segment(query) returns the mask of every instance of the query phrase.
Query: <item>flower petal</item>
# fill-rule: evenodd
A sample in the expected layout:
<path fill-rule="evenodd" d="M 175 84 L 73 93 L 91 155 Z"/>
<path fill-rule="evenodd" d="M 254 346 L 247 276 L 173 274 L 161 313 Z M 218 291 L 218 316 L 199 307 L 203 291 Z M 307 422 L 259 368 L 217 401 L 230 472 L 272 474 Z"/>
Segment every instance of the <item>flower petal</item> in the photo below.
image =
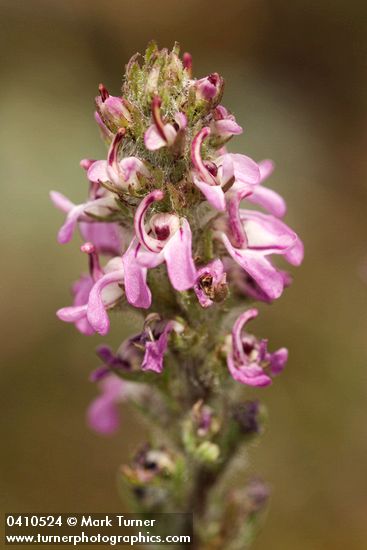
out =
<path fill-rule="evenodd" d="M 259 365 L 254 364 L 245 366 L 246 367 L 237 366 L 231 353 L 227 358 L 227 365 L 230 372 L 234 380 L 243 384 L 256 387 L 265 387 L 271 384 L 272 382 L 271 378 L 269 377 Z"/>
<path fill-rule="evenodd" d="M 270 176 L 273 172 L 275 168 L 274 162 L 270 159 L 266 159 L 259 162 L 258 161 L 258 165 L 260 172 L 260 183 L 261 183 Z"/>
<path fill-rule="evenodd" d="M 183 291 L 193 287 L 196 279 L 196 271 L 192 255 L 192 236 L 189 222 L 185 219 L 181 219 L 181 226 L 166 244 L 163 250 L 165 260 L 167 265 L 168 275 L 172 285 L 177 291 Z"/>
<path fill-rule="evenodd" d="M 86 316 L 87 312 L 87 304 L 79 306 L 71 306 L 62 308 L 57 311 L 56 314 L 59 319 L 65 322 L 74 323 L 80 320 Z"/>
<path fill-rule="evenodd" d="M 60 229 L 58 233 L 58 242 L 61 244 L 66 244 L 71 240 L 75 230 L 79 217 L 83 214 L 85 209 L 87 205 L 82 203 L 81 205 L 77 205 L 72 208 L 67 215 L 66 219 L 64 223 Z"/>
<path fill-rule="evenodd" d="M 255 250 L 263 250 L 265 254 L 276 253 L 285 254 L 285 251 L 294 245 L 298 239 L 296 234 L 283 222 L 277 218 L 273 216 L 250 210 L 240 209 L 240 217 L 244 225 L 244 229 L 248 239 L 248 248 Z"/>
<path fill-rule="evenodd" d="M 239 135 L 243 133 L 243 130 L 241 126 L 234 120 L 232 120 L 228 118 L 229 119 L 218 120 L 213 124 L 215 133 L 221 135 Z"/>
<path fill-rule="evenodd" d="M 105 182 L 110 180 L 109 176 L 107 172 L 107 161 L 103 160 L 96 160 L 90 167 L 87 172 L 87 176 L 89 181 L 97 183 L 100 182 Z"/>
<path fill-rule="evenodd" d="M 297 239 L 293 246 L 286 251 L 284 255 L 284 256 L 289 263 L 295 266 L 299 266 L 302 262 L 304 257 L 304 246 L 302 241 L 298 238 Z"/>
<path fill-rule="evenodd" d="M 108 435 L 115 433 L 118 429 L 120 423 L 118 406 L 114 400 L 106 399 L 104 395 L 98 397 L 92 402 L 87 411 L 87 420 L 88 424 L 94 431 Z"/>
<path fill-rule="evenodd" d="M 149 150 L 154 151 L 166 146 L 167 142 L 161 135 L 155 124 L 152 124 L 146 131 L 144 135 L 144 141 L 145 147 Z"/>
<path fill-rule="evenodd" d="M 283 277 L 264 256 L 263 253 L 256 251 L 252 251 L 248 249 L 242 249 L 234 248 L 226 235 L 222 232 L 221 236 L 227 250 L 231 256 L 256 282 L 271 300 L 278 298 L 282 294 L 284 286 Z"/>
<path fill-rule="evenodd" d="M 255 308 L 247 310 L 238 317 L 235 322 L 233 326 L 232 333 L 232 343 L 234 355 L 239 358 L 240 358 L 241 364 L 245 365 L 249 362 L 247 357 L 243 350 L 242 337 L 242 332 L 244 325 L 251 320 L 257 317 L 259 311 Z"/>
<path fill-rule="evenodd" d="M 66 197 L 62 194 L 56 191 L 51 191 L 50 194 L 50 198 L 53 203 L 55 207 L 64 212 L 67 213 L 75 207 L 75 204 L 73 203 Z"/>
<path fill-rule="evenodd" d="M 125 273 L 125 292 L 128 302 L 135 307 L 147 309 L 151 304 L 151 292 L 146 282 L 147 274 L 147 268 L 139 264 L 137 260 L 137 255 L 141 247 L 141 246 L 137 238 L 134 238 L 131 243 L 128 249 L 122 257 Z"/>
<path fill-rule="evenodd" d="M 271 214 L 278 217 L 283 217 L 285 214 L 287 209 L 286 204 L 283 198 L 276 192 L 272 190 L 261 185 L 253 186 L 253 191 L 251 195 L 247 197 L 247 201 L 260 206 L 266 210 Z"/>
<path fill-rule="evenodd" d="M 177 323 L 169 321 L 166 325 L 162 333 L 156 341 L 152 342 L 147 342 L 145 345 L 145 353 L 141 369 L 145 371 L 149 370 L 157 373 L 161 373 L 163 369 L 163 358 L 168 346 L 168 338 L 171 331 L 174 330 Z"/>
<path fill-rule="evenodd" d="M 104 288 L 114 283 L 122 283 L 124 279 L 124 271 L 122 268 L 119 270 L 112 271 L 102 276 L 93 286 L 89 296 L 87 312 L 87 317 L 90 324 L 99 334 L 104 335 L 108 332 L 110 324 L 108 316 L 105 308 L 112 304 L 103 299 L 102 292 Z M 113 298 L 115 298 L 114 294 Z"/>
<path fill-rule="evenodd" d="M 137 172 L 147 177 L 151 174 L 143 162 L 139 159 L 135 157 L 131 156 L 132 157 L 126 157 L 120 161 L 119 165 L 121 170 L 123 174 L 124 180 L 130 185 L 136 185 Z"/>
<path fill-rule="evenodd" d="M 225 211 L 226 207 L 225 195 L 221 186 L 219 185 L 210 185 L 204 181 L 200 180 L 194 175 L 193 178 L 194 184 L 198 187 L 205 197 L 206 199 L 212 207 L 219 211 Z"/>
<path fill-rule="evenodd" d="M 278 350 L 270 354 L 270 371 L 273 376 L 275 376 L 281 373 L 284 369 L 288 359 L 288 350 L 285 348 L 281 348 Z"/>
<path fill-rule="evenodd" d="M 117 223 L 99 222 L 94 223 L 92 222 L 79 222 L 79 229 L 84 241 L 93 243 L 94 247 L 98 253 L 114 256 L 120 255 L 124 247 L 123 232 L 121 227 Z"/>
<path fill-rule="evenodd" d="M 260 170 L 258 164 L 251 158 L 241 154 L 236 154 L 228 153 L 228 155 L 232 161 L 234 166 L 234 173 L 236 180 L 236 182 L 243 183 L 253 184 L 254 185 L 259 183 L 260 179 Z"/>

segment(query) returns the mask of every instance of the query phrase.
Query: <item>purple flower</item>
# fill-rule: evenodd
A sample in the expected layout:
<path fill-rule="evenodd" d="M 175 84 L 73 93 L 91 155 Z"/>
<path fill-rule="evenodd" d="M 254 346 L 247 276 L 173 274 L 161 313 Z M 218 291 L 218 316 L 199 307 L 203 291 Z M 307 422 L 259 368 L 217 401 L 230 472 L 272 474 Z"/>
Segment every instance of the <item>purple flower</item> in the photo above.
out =
<path fill-rule="evenodd" d="M 271 300 L 278 298 L 283 292 L 285 281 L 282 272 L 274 267 L 267 257 L 272 254 L 282 254 L 286 260 L 293 265 L 300 265 L 303 259 L 303 244 L 296 234 L 283 222 L 272 216 L 253 211 L 240 209 L 237 216 L 235 211 L 229 221 L 230 234 L 233 240 L 233 244 L 224 232 L 220 232 L 220 237 L 232 259 L 240 265 L 254 280 L 258 286 L 266 295 Z"/>
<path fill-rule="evenodd" d="M 90 275 L 86 277 L 82 277 L 73 288 L 74 294 L 74 299 L 73 306 L 62 308 L 57 311 L 57 316 L 65 322 L 74 323 L 78 329 L 83 331 L 86 335 L 95 332 L 105 335 L 109 329 L 109 319 L 106 310 L 114 306 L 123 294 L 122 285 L 124 278 L 124 272 L 121 257 L 112 258 L 103 269 L 99 266 L 98 256 L 94 247 L 90 242 L 82 246 L 82 251 L 88 253 L 90 260 Z"/>
<path fill-rule="evenodd" d="M 271 353 L 267 351 L 267 340 L 259 340 L 254 336 L 246 333 L 242 333 L 243 328 L 247 322 L 258 316 L 258 309 L 249 309 L 238 317 L 233 327 L 231 340 L 227 356 L 227 362 L 228 368 L 234 380 L 247 385 L 253 386 L 264 387 L 272 383 L 271 377 L 280 374 L 284 368 L 288 358 L 288 352 L 286 348 L 281 348 L 275 352 Z"/>
<path fill-rule="evenodd" d="M 152 115 L 154 122 L 146 131 L 144 135 L 144 142 L 147 149 L 153 151 L 157 150 L 163 147 L 169 147 L 174 144 L 180 133 L 183 133 L 187 125 L 187 121 L 186 116 L 182 113 L 177 113 L 174 118 L 175 123 L 173 125 L 169 123 L 163 123 L 160 112 L 161 100 L 158 96 L 154 96 L 152 103 Z"/>
<path fill-rule="evenodd" d="M 169 334 L 173 331 L 180 334 L 185 328 L 179 323 L 175 321 L 168 321 L 161 332 L 155 335 L 151 332 L 151 340 L 145 342 L 145 353 L 142 365 L 142 371 L 152 371 L 157 373 L 161 373 L 163 369 L 163 358 L 168 346 L 168 342 Z"/>
<path fill-rule="evenodd" d="M 214 302 L 223 300 L 227 296 L 228 288 L 223 264 L 220 259 L 216 259 L 209 263 L 209 264 L 198 269 L 196 282 L 194 286 L 194 290 L 201 306 L 204 308 L 210 307 Z"/>
<path fill-rule="evenodd" d="M 165 262 L 167 266 L 168 275 L 172 285 L 177 291 L 183 291 L 193 287 L 196 279 L 196 271 L 191 252 L 192 236 L 188 221 L 173 214 L 161 213 L 153 215 L 149 222 L 148 231 L 145 226 L 145 215 L 150 205 L 164 198 L 164 193 L 160 190 L 155 190 L 148 194 L 141 202 L 136 212 L 134 222 L 136 237 L 134 237 L 128 249 L 122 258 L 125 270 L 125 289 L 127 300 L 136 307 L 147 308 L 151 305 L 151 294 L 146 282 L 148 268 L 153 268 Z"/>
<path fill-rule="evenodd" d="M 102 345 L 97 348 L 96 353 L 102 360 L 104 364 L 93 371 L 90 376 L 90 380 L 93 382 L 97 382 L 103 378 L 108 374 L 115 370 L 130 371 L 132 370 L 132 355 L 139 352 L 138 348 L 131 343 L 132 339 L 124 341 L 115 355 L 108 345 Z"/>
<path fill-rule="evenodd" d="M 211 133 L 216 136 L 217 136 L 226 141 L 233 135 L 240 135 L 243 131 L 242 127 L 238 125 L 233 115 L 229 113 L 227 109 L 223 105 L 218 105 L 215 109 L 213 113 L 213 120 L 210 125 Z"/>
<path fill-rule="evenodd" d="M 144 163 L 136 157 L 126 157 L 118 161 L 118 154 L 119 148 L 126 131 L 124 128 L 120 128 L 114 137 L 108 152 L 107 160 L 98 160 L 93 163 L 88 170 L 87 175 L 89 180 L 93 182 L 111 182 L 116 186 L 124 190 L 131 188 L 135 188 L 139 187 L 139 176 L 148 177 L 150 174 Z"/>

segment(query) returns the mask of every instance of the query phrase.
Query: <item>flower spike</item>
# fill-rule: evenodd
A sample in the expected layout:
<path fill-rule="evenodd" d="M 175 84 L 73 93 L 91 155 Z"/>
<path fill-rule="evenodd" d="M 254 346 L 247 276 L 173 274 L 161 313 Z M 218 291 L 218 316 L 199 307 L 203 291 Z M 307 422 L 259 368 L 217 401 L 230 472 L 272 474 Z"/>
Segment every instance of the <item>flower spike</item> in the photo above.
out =
<path fill-rule="evenodd" d="M 59 319 L 72 325 L 84 335 L 108 334 L 112 312 L 123 314 L 121 330 L 129 329 L 131 310 L 135 319 L 145 313 L 141 331 L 126 338 L 115 352 L 105 343 L 97 349 L 100 362 L 89 378 L 98 385 L 98 394 L 87 410 L 87 424 L 95 431 L 106 436 L 116 432 L 120 424 L 119 404 L 131 400 L 155 427 L 154 438 L 164 437 L 161 442 L 141 446 L 130 467 L 125 465 L 119 472 L 131 488 L 142 512 L 165 511 L 177 503 L 188 513 L 199 497 L 201 518 L 211 519 L 210 494 L 231 502 L 232 518 L 242 519 L 231 524 L 219 505 L 215 507 L 215 529 L 201 529 L 194 533 L 199 547 L 218 543 L 223 548 L 239 548 L 252 541 L 253 527 L 267 502 L 268 490 L 259 480 L 231 487 L 225 467 L 234 463 L 235 453 L 263 432 L 264 406 L 257 400 L 242 400 L 240 384 L 259 388 L 269 386 L 286 365 L 289 353 L 285 347 L 269 352 L 268 341 L 248 332 L 248 324 L 259 315 L 255 302 L 274 303 L 293 280 L 273 258 L 298 266 L 303 261 L 303 244 L 297 234 L 281 220 L 286 212 L 286 201 L 266 184 L 274 169 L 274 163 L 267 159 L 257 162 L 245 154 L 227 151 L 227 142 L 244 131 L 233 114 L 222 102 L 224 79 L 216 72 L 194 79 L 192 55 L 185 51 L 181 57 L 177 42 L 171 52 L 151 42 L 143 55 L 135 54 L 126 66 L 121 92 L 114 96 L 100 83 L 95 101 L 95 119 L 108 150 L 98 161 L 86 157 L 79 162 L 85 177 L 85 200 L 76 204 L 58 192 L 51 192 L 51 200 L 65 217 L 57 239 L 64 245 L 78 232 L 81 237 L 80 249 L 86 256 L 87 270 L 73 283 L 71 304 L 56 311 Z"/>

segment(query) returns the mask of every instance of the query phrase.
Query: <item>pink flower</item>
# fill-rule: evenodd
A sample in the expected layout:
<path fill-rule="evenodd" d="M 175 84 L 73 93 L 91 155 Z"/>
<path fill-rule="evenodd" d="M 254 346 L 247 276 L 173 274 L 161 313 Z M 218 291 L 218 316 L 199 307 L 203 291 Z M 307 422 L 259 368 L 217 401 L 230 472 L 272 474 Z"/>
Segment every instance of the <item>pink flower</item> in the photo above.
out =
<path fill-rule="evenodd" d="M 228 368 L 234 380 L 247 385 L 263 387 L 272 383 L 271 376 L 275 376 L 281 373 L 284 368 L 288 358 L 288 352 L 286 348 L 281 348 L 275 352 L 271 353 L 267 351 L 267 340 L 259 340 L 255 337 L 246 333 L 242 334 L 242 330 L 246 323 L 258 315 L 258 309 L 249 309 L 238 317 L 233 327 L 231 340 L 227 356 L 227 362 Z"/>
<path fill-rule="evenodd" d="M 75 324 L 77 328 L 85 334 L 91 334 L 96 331 L 102 335 L 107 333 L 109 329 L 109 320 L 106 310 L 114 306 L 123 294 L 122 285 L 124 278 L 124 272 L 121 257 L 112 258 L 103 269 L 100 267 L 97 253 L 94 247 L 91 243 L 86 243 L 82 247 L 82 251 L 86 252 L 89 256 L 90 260 L 90 273 L 89 277 L 82 276 L 81 278 L 73 288 L 74 296 L 74 301 L 73 306 L 62 308 L 57 311 L 57 316 L 63 321 Z"/>
<path fill-rule="evenodd" d="M 272 254 L 282 254 L 286 260 L 293 265 L 300 265 L 303 259 L 303 244 L 296 234 L 285 224 L 275 217 L 258 212 L 240 209 L 238 215 L 229 219 L 229 224 L 232 242 L 222 230 L 219 235 L 232 259 L 240 265 L 252 278 L 263 292 L 272 300 L 278 298 L 282 293 L 285 282 L 281 271 L 275 268 L 267 257 Z"/>
<path fill-rule="evenodd" d="M 117 223 L 101 222 L 95 222 L 89 214 L 104 217 L 109 215 L 116 210 L 116 204 L 114 195 L 100 185 L 98 179 L 90 179 L 89 195 L 88 200 L 84 203 L 76 205 L 59 192 L 51 191 L 50 197 L 55 206 L 62 211 L 67 214 L 66 219 L 58 234 L 58 240 L 60 244 L 64 244 L 70 241 L 77 226 L 78 226 L 83 240 L 93 243 L 98 253 L 113 255 L 121 254 L 123 246 L 122 229 Z M 80 163 L 81 167 L 87 172 L 93 169 L 94 163 L 100 162 L 84 158 Z"/>
<path fill-rule="evenodd" d="M 108 91 L 103 84 L 99 84 L 99 96 L 97 96 L 95 100 L 99 116 L 100 116 L 103 123 L 110 130 L 116 129 L 127 126 L 132 120 L 130 112 L 123 98 L 110 95 Z"/>
<path fill-rule="evenodd" d="M 220 101 L 223 92 L 224 82 L 222 77 L 217 73 L 211 73 L 210 75 L 201 79 L 192 81 L 192 84 L 195 88 L 196 93 L 196 97 L 200 100 L 204 100 L 210 102 L 215 105 Z"/>
<path fill-rule="evenodd" d="M 152 216 L 146 230 L 145 223 L 145 215 L 150 205 L 165 198 L 162 190 L 155 190 L 148 194 L 141 202 L 135 214 L 134 223 L 136 235 L 123 257 L 123 262 L 125 270 L 125 289 L 127 300 L 136 307 L 146 308 L 150 307 L 151 299 L 151 294 L 146 282 L 147 270 L 156 267 L 165 262 L 167 266 L 168 275 L 172 285 L 177 291 L 183 291 L 193 287 L 196 279 L 196 272 L 191 250 L 192 240 L 191 230 L 188 221 L 175 215 L 166 213 L 159 213 Z"/>
<path fill-rule="evenodd" d="M 218 105 L 215 109 L 213 115 L 213 120 L 210 125 L 211 133 L 216 136 L 226 141 L 233 135 L 240 135 L 243 131 L 242 127 L 238 125 L 233 115 L 229 113 L 227 109 L 223 105 Z"/>
<path fill-rule="evenodd" d="M 194 289 L 200 304 L 204 308 L 210 307 L 216 301 L 221 301 L 226 297 L 228 290 L 226 279 L 226 275 L 223 264 L 220 259 L 216 259 L 209 263 L 209 264 L 198 269 L 197 274 L 197 278 Z"/>
<path fill-rule="evenodd" d="M 151 332 L 151 339 L 146 341 L 145 346 L 145 353 L 141 368 L 144 371 L 152 371 L 157 373 L 161 373 L 163 369 L 163 361 L 164 355 L 167 351 L 169 334 L 173 331 L 180 334 L 184 329 L 183 325 L 175 321 L 168 321 L 161 332 Z"/>
<path fill-rule="evenodd" d="M 195 169 L 192 173 L 194 183 L 204 195 L 211 206 L 217 210 L 222 211 L 226 210 L 226 198 L 225 194 L 230 188 L 232 194 L 232 186 L 241 193 L 245 191 L 249 195 L 260 179 L 260 171 L 256 162 L 244 155 L 235 155 L 226 153 L 220 156 L 213 161 L 203 161 L 201 154 L 201 149 L 203 142 L 211 133 L 210 127 L 204 127 L 193 139 L 191 151 L 191 159 Z"/>
<path fill-rule="evenodd" d="M 157 150 L 163 147 L 169 147 L 174 144 L 179 135 L 183 133 L 187 125 L 187 121 L 186 116 L 182 113 L 177 113 L 174 118 L 175 124 L 173 125 L 169 123 L 163 123 L 160 112 L 161 100 L 158 96 L 154 96 L 152 103 L 152 115 L 154 122 L 146 131 L 144 135 L 144 142 L 147 149 L 152 151 Z"/>
<path fill-rule="evenodd" d="M 194 138 L 191 151 L 191 159 L 195 169 L 192 173 L 194 184 L 198 187 L 212 207 L 220 211 L 228 209 L 238 208 L 241 201 L 245 198 L 249 202 L 261 206 L 275 216 L 281 217 L 285 214 L 286 208 L 285 201 L 278 193 L 260 184 L 273 172 L 273 163 L 268 160 L 262 161 L 258 164 L 250 158 L 241 154 L 232 154 L 225 151 L 212 162 L 204 161 L 201 156 L 201 149 L 203 142 L 211 133 L 210 128 L 205 127 Z"/>
<path fill-rule="evenodd" d="M 93 215 L 104 217 L 107 216 L 116 209 L 115 199 L 110 192 L 100 198 L 89 200 L 84 203 L 76 205 L 59 192 L 51 191 L 50 196 L 51 200 L 55 206 L 66 214 L 66 218 L 64 223 L 58 233 L 58 242 L 61 244 L 67 244 L 72 238 L 76 228 L 79 222 L 84 222 L 79 226 L 83 235 L 88 238 L 90 230 L 95 236 L 98 232 L 98 243 L 103 248 L 106 241 L 106 233 L 111 237 L 113 233 L 112 239 L 116 246 L 120 248 L 121 236 L 121 231 L 116 224 L 104 224 L 101 228 L 101 234 L 99 234 L 101 224 L 93 221 L 92 217 L 88 216 L 88 212 Z M 98 229 L 94 228 L 87 228 L 87 225 L 95 226 L 98 223 Z M 111 242 L 107 247 L 111 250 Z M 107 229 L 105 226 L 112 225 Z"/>
<path fill-rule="evenodd" d="M 120 128 L 114 137 L 108 152 L 107 160 L 98 160 L 93 163 L 88 170 L 87 175 L 89 180 L 93 182 L 111 182 L 116 186 L 126 191 L 131 187 L 135 188 L 139 187 L 139 176 L 149 177 L 150 174 L 144 163 L 136 157 L 126 157 L 118 161 L 118 153 L 120 145 L 125 134 L 125 128 Z"/>
<path fill-rule="evenodd" d="M 92 401 L 87 411 L 87 422 L 91 429 L 99 433 L 106 435 L 114 434 L 118 429 L 120 424 L 118 404 L 127 400 L 140 394 L 142 390 L 142 384 L 127 381 L 112 373 L 109 373 L 99 381 L 99 387 L 101 394 Z"/>

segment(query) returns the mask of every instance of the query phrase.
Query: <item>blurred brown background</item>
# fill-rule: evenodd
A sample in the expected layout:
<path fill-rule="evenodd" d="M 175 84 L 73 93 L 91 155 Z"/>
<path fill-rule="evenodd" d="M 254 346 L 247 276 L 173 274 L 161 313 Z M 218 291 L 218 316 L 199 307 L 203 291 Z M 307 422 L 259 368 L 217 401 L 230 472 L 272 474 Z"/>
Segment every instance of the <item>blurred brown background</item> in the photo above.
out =
<path fill-rule="evenodd" d="M 85 180 L 77 162 L 84 157 L 100 158 L 106 153 L 93 120 L 93 99 L 100 80 L 117 95 L 123 68 L 129 57 L 153 38 L 169 48 L 176 39 L 193 55 L 197 77 L 218 70 L 227 81 L 224 103 L 233 110 L 246 132 L 230 146 L 257 159 L 274 158 L 278 168 L 270 184 L 284 194 L 289 204 L 288 222 L 302 235 L 306 246 L 306 262 L 295 274 L 294 284 L 276 304 L 266 309 L 254 328 L 259 335 L 268 336 L 272 345 L 286 345 L 291 351 L 287 370 L 271 389 L 257 392 L 270 409 L 269 429 L 253 455 L 251 468 L 270 482 L 275 492 L 266 526 L 254 547 L 258 550 L 364 550 L 367 546 L 367 360 L 367 215 L 366 116 L 367 4 L 361 0 L 342 1 L 288 0 L 155 0 L 57 0 L 1 0 L 1 81 L 0 122 L 2 253 L 1 361 L 2 497 L 4 511 L 116 511 L 122 509 L 115 486 L 116 467 L 130 455 L 141 436 L 128 409 L 122 410 L 123 426 L 117 438 L 100 438 L 85 427 L 84 410 L 97 390 L 86 380 L 91 369 L 98 364 L 93 351 L 100 338 L 86 338 L 55 318 L 55 309 L 69 303 L 69 286 L 85 265 L 75 241 L 63 247 L 56 244 L 56 233 L 63 217 L 49 204 L 48 191 L 56 188 L 77 201 L 85 196 Z M 107 342 L 117 346 L 135 321 L 116 317 Z"/>

